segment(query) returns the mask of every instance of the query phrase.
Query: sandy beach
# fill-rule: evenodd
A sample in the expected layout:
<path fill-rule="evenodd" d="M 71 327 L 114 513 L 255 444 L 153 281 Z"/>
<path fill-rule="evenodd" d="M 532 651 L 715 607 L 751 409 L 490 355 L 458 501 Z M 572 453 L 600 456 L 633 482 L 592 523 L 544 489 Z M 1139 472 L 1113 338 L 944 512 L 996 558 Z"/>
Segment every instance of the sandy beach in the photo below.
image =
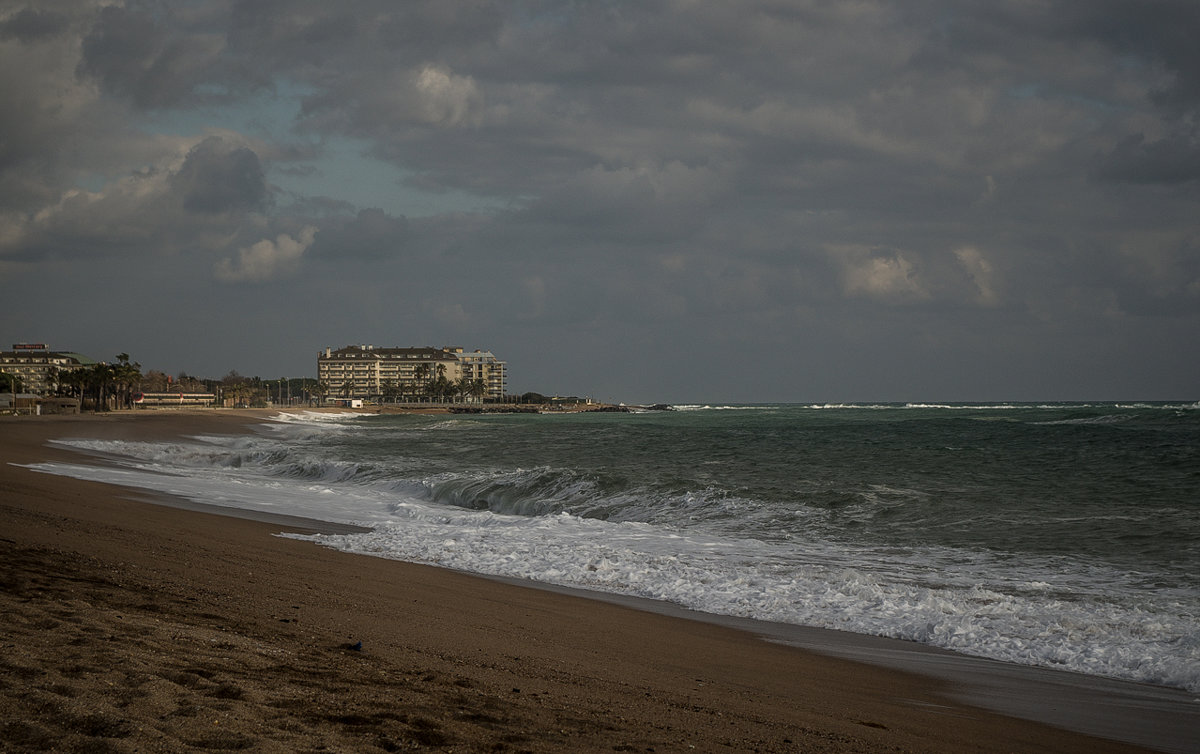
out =
<path fill-rule="evenodd" d="M 274 535 L 282 531 L 311 531 L 312 523 L 252 521 L 150 501 L 148 493 L 39 473 L 19 465 L 80 456 L 45 445 L 53 437 L 165 438 L 192 434 L 240 431 L 262 414 L 216 411 L 0 419 L 0 749 L 7 751 L 177 751 L 242 749 L 260 751 L 475 751 L 928 752 L 1139 751 L 1133 746 L 961 704 L 948 682 L 871 662 L 832 657 L 766 640 L 747 630 L 418 565 L 350 555 Z"/>

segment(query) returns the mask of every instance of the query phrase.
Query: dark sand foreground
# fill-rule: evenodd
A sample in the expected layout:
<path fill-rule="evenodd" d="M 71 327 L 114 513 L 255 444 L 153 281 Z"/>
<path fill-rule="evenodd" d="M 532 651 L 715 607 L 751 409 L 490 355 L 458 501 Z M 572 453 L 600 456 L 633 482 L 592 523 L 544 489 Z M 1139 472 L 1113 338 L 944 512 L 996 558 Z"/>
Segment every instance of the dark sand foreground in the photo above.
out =
<path fill-rule="evenodd" d="M 526 751 L 891 752 L 1136 751 L 1130 746 L 957 704 L 942 684 L 929 678 L 782 646 L 738 630 L 433 568 L 346 554 L 275 536 L 282 526 L 143 502 L 145 493 L 39 473 L 14 465 L 77 456 L 44 445 L 49 437 L 161 437 L 237 430 L 253 417 L 216 411 L 204 415 L 168 414 L 0 420 L 0 751 L 188 751 L 244 749 L 259 751 Z"/>

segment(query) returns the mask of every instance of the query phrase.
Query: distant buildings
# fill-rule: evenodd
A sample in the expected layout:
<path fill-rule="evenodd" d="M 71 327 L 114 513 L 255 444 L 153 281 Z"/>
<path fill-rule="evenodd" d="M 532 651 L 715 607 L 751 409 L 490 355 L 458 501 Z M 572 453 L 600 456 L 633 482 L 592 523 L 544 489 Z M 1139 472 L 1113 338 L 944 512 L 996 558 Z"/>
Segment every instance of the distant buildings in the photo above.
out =
<path fill-rule="evenodd" d="M 431 347 L 387 348 L 370 345 L 352 345 L 335 350 L 327 347 L 317 358 L 317 380 L 328 386 L 330 398 L 380 398 L 404 402 L 434 399 L 443 400 L 502 401 L 506 388 L 506 364 L 487 351 L 466 352 L 460 347 L 435 348 Z"/>
<path fill-rule="evenodd" d="M 13 345 L 12 350 L 0 352 L 0 371 L 17 378 L 23 391 L 39 395 L 45 395 L 53 392 L 57 373 L 94 365 L 96 361 L 77 353 L 51 351 L 48 345 L 40 343 L 19 343 Z"/>
<path fill-rule="evenodd" d="M 328 347 L 318 355 L 317 379 L 326 386 L 328 398 L 379 399 L 402 402 L 498 402 L 503 400 L 507 387 L 506 364 L 488 351 L 465 352 L 461 347 L 376 348 L 370 345 L 352 345 L 335 350 Z M 15 378 L 12 392 L 48 396 L 59 386 L 58 376 L 78 369 L 94 367 L 99 362 L 77 353 L 53 351 L 44 343 L 17 343 L 8 351 L 0 352 L 0 372 Z M 134 381 L 128 389 L 144 390 Z"/>
<path fill-rule="evenodd" d="M 507 388 L 507 379 L 506 362 L 499 361 L 490 351 L 476 350 L 472 352 L 465 352 L 460 347 L 453 350 L 457 355 L 462 365 L 463 377 L 482 381 L 484 388 L 483 397 L 488 400 L 503 401 Z"/>

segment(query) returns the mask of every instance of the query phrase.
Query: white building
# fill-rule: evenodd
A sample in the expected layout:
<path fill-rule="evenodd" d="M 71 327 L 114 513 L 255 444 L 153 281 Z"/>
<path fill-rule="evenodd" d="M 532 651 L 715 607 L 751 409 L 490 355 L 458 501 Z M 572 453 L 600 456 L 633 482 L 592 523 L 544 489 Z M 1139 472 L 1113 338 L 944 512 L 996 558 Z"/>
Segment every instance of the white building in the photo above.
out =
<path fill-rule="evenodd" d="M 95 365 L 97 362 L 83 355 L 71 352 L 55 352 L 50 350 L 48 345 L 41 343 L 32 344 L 19 343 L 14 345 L 11 351 L 0 352 L 0 371 L 18 379 L 21 390 L 40 395 L 45 395 L 53 392 L 56 373 L 70 371 L 82 367 Z"/>
<path fill-rule="evenodd" d="M 486 400 L 503 401 L 507 387 L 506 363 L 498 360 L 490 351 L 482 351 L 477 349 L 472 352 L 464 352 L 459 347 L 456 352 L 462 365 L 463 377 L 480 380 L 484 383 L 485 394 Z"/>
<path fill-rule="evenodd" d="M 489 352 L 477 350 L 469 353 L 458 347 L 376 347 L 372 345 L 352 345 L 338 349 L 326 348 L 317 358 L 317 379 L 327 385 L 331 398 L 380 398 L 404 402 L 429 400 L 435 385 L 464 386 L 478 380 L 479 390 L 464 400 L 502 400 L 506 389 L 506 365 Z M 462 399 L 460 387 L 450 394 Z"/>

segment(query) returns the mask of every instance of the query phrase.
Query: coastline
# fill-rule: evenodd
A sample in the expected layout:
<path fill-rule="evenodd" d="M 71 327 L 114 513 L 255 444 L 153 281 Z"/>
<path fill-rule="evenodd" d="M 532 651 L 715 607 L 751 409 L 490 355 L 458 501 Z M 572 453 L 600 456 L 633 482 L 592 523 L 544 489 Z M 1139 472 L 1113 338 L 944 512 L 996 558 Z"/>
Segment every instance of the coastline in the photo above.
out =
<path fill-rule="evenodd" d="M 122 746 L 168 748 L 193 741 L 284 750 L 323 744 L 354 749 L 410 745 L 475 750 L 716 750 L 1129 751 L 1136 748 L 966 706 L 950 698 L 960 691 L 931 677 L 883 667 L 888 648 L 851 640 L 855 662 L 761 640 L 750 626 L 687 619 L 575 593 L 505 583 L 436 568 L 345 554 L 272 535 L 282 531 L 314 531 L 314 521 L 265 522 L 147 503 L 147 493 L 37 473 L 11 465 L 79 456 L 44 445 L 51 437 L 92 436 L 162 439 L 188 434 L 241 431 L 277 410 L 230 412 L 208 410 L 0 421 L 2 550 L 6 564 L 3 595 L 13 652 L 0 670 L 0 731 L 28 742 L 73 741 L 91 735 Z M 116 669 L 121 657 L 134 671 Z"/>

